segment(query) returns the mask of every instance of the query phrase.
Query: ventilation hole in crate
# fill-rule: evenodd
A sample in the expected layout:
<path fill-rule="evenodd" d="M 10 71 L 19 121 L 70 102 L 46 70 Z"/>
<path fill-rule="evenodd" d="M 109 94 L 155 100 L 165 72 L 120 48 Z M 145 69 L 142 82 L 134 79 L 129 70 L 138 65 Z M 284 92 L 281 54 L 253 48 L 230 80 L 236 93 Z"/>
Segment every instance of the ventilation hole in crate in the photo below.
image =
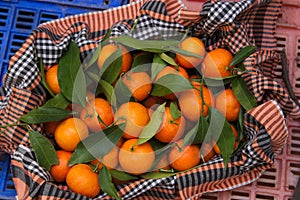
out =
<path fill-rule="evenodd" d="M 257 184 L 259 186 L 269 187 L 272 188 L 276 187 L 276 183 L 277 179 L 276 174 L 276 169 L 270 169 L 266 171 L 265 172 L 265 173 L 261 175 L 262 176 L 258 179 Z"/>
<path fill-rule="evenodd" d="M 41 13 L 41 17 L 39 23 L 39 24 L 47 22 L 53 20 L 57 19 L 61 16 L 59 14 L 49 13 Z"/>
<path fill-rule="evenodd" d="M 279 35 L 275 36 L 275 37 L 277 41 L 277 50 L 279 51 L 283 51 L 281 50 L 285 48 L 286 50 L 287 43 L 286 45 L 287 41 L 285 36 L 277 36 Z"/>
<path fill-rule="evenodd" d="M 21 46 L 22 46 L 25 41 L 27 37 L 27 35 L 24 35 L 14 34 L 11 39 L 11 42 L 8 44 L 10 44 L 9 48 L 7 48 L 8 51 L 6 55 L 6 59 L 9 60 L 12 55 L 17 51 L 18 51 Z"/>
<path fill-rule="evenodd" d="M 300 153 L 300 128 L 298 127 L 292 127 L 290 131 L 291 131 L 291 145 L 290 154 L 294 155 L 298 155 L 299 157 Z"/>
<path fill-rule="evenodd" d="M 9 14 L 8 16 L 9 10 L 8 8 L 0 8 L 0 28 L 1 26 L 5 27 L 7 24 L 6 19 L 7 21 Z"/>
<path fill-rule="evenodd" d="M 207 194 L 203 194 L 200 198 L 202 200 L 218 200 L 217 193 L 205 193 Z"/>
<path fill-rule="evenodd" d="M 33 29 L 33 25 L 35 16 L 35 13 L 33 11 L 19 10 L 17 16 L 16 26 L 14 27 L 21 29 L 31 30 Z"/>
<path fill-rule="evenodd" d="M 296 80 L 295 87 L 299 89 L 300 89 L 300 78 L 297 78 Z M 298 67 L 300 67 L 300 62 L 299 65 Z"/>
<path fill-rule="evenodd" d="M 0 50 L 1 52 L 1 47 L 4 35 L 4 34 L 0 32 Z"/>
<path fill-rule="evenodd" d="M 237 191 L 231 191 L 231 196 L 230 200 L 248 200 L 250 196 L 249 193 L 245 192 Z"/>
<path fill-rule="evenodd" d="M 256 200 L 275 200 L 274 196 L 270 196 L 261 194 L 256 194 Z"/>
<path fill-rule="evenodd" d="M 110 0 L 104 0 L 104 4 L 107 5 L 109 5 L 110 4 Z"/>
<path fill-rule="evenodd" d="M 293 175 L 300 176 L 300 163 L 290 163 L 291 171 L 293 174 Z"/>

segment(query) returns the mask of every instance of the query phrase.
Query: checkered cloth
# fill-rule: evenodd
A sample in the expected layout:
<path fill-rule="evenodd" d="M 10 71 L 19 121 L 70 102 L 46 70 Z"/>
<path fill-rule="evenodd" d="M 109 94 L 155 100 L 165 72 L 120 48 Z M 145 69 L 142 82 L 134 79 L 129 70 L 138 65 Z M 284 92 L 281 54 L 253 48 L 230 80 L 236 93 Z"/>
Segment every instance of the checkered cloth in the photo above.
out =
<path fill-rule="evenodd" d="M 244 132 L 247 142 L 243 148 L 231 157 L 228 167 L 225 167 L 221 156 L 216 156 L 209 162 L 191 171 L 161 179 L 139 180 L 118 186 L 117 190 L 122 199 L 199 199 L 203 193 L 227 190 L 253 182 L 267 169 L 274 167 L 274 158 L 281 150 L 286 142 L 288 132 L 285 123 L 285 117 L 299 118 L 300 114 L 300 109 L 289 96 L 285 88 L 274 80 L 274 67 L 280 63 L 280 55 L 276 50 L 276 41 L 274 37 L 276 22 L 281 6 L 281 0 L 267 0 L 263 1 L 247 0 L 236 2 L 228 2 L 212 0 L 204 3 L 200 12 L 190 11 L 178 0 L 140 0 L 128 5 L 103 11 L 83 14 L 72 16 L 42 24 L 35 29 L 18 52 L 11 58 L 9 68 L 3 80 L 3 86 L 0 90 L 0 125 L 4 125 L 14 123 L 23 115 L 34 108 L 40 106 L 45 102 L 46 94 L 42 86 L 38 66 L 40 57 L 47 69 L 61 57 L 70 42 L 74 41 L 80 48 L 82 60 L 93 52 L 107 31 L 112 28 L 112 36 L 129 35 L 139 39 L 149 39 L 175 37 L 189 30 L 189 34 L 200 37 L 205 43 L 208 51 L 217 47 L 227 47 L 234 53 L 246 45 L 252 44 L 258 47 L 257 51 L 246 60 L 245 64 L 249 72 L 243 75 L 247 85 L 260 105 L 245 114 L 244 127 Z M 64 185 L 59 185 L 55 183 L 48 172 L 37 163 L 35 155 L 30 146 L 27 129 L 21 126 L 7 127 L 0 137 L 0 149 L 11 154 L 13 176 L 19 199 L 89 199 L 72 192 Z M 107 194 L 101 193 L 96 199 L 111 199 Z M 42 132 L 44 127 L 34 124 L 33 129 Z"/>

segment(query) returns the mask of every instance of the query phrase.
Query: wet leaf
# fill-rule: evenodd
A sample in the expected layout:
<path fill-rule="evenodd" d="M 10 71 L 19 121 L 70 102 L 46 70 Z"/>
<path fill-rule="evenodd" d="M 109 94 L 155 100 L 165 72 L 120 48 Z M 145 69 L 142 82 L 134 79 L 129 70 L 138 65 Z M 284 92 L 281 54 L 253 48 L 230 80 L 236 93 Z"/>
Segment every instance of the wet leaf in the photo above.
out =
<path fill-rule="evenodd" d="M 191 89 L 193 88 L 189 81 L 185 78 L 182 76 L 175 74 L 168 74 L 160 78 L 153 84 L 153 88 L 151 94 L 151 95 L 156 96 L 165 96 L 165 95 L 177 92 L 180 92 Z"/>
<path fill-rule="evenodd" d="M 178 105 L 177 101 L 172 101 L 170 104 L 170 112 L 172 116 L 175 120 L 179 118 L 180 116 L 181 118 L 181 112 L 178 106 Z"/>
<path fill-rule="evenodd" d="M 56 155 L 56 151 L 54 147 L 48 138 L 47 138 L 37 131 L 29 130 L 29 135 L 30 143 L 35 154 L 37 158 L 37 160 L 40 166 L 44 167 L 48 172 L 53 164 L 54 165 L 55 165 L 59 163 L 58 159 Z"/>
<path fill-rule="evenodd" d="M 146 142 L 152 138 L 156 133 L 159 129 L 161 124 L 162 123 L 165 110 L 165 107 L 166 103 L 164 103 L 157 107 L 157 108 L 153 113 L 148 123 L 143 129 L 140 135 L 138 140 L 138 144 L 142 144 Z"/>
<path fill-rule="evenodd" d="M 117 79 L 120 73 L 120 71 L 122 67 L 122 50 L 119 48 L 109 56 L 105 61 L 100 71 L 99 76 L 102 79 L 106 81 L 111 84 Z"/>
<path fill-rule="evenodd" d="M 240 103 L 243 108 L 247 111 L 257 106 L 257 103 L 255 98 L 253 95 L 249 90 L 244 80 L 241 76 L 240 76 L 233 80 L 232 85 L 232 89 L 234 93 L 234 94 Z"/>
<path fill-rule="evenodd" d="M 234 66 L 242 62 L 248 57 L 256 51 L 256 46 L 249 45 L 249 46 L 244 47 L 238 51 L 234 57 L 233 58 L 229 66 Z"/>
<path fill-rule="evenodd" d="M 103 165 L 99 172 L 98 179 L 100 185 L 102 190 L 106 193 L 111 197 L 115 198 L 115 199 L 119 200 L 120 198 L 114 185 L 112 182 L 112 178 L 110 173 L 108 169 Z"/>
<path fill-rule="evenodd" d="M 21 117 L 20 120 L 29 124 L 37 124 L 46 122 L 57 121 L 64 119 L 67 117 L 71 116 L 73 114 L 72 111 L 67 110 L 65 109 L 53 107 L 42 107 L 44 106 L 37 108 L 32 110 L 26 114 Z"/>
<path fill-rule="evenodd" d="M 174 46 L 174 47 L 178 46 L 179 42 L 180 41 L 172 40 L 142 40 L 136 39 L 132 37 L 128 36 L 122 36 L 114 38 L 111 39 L 126 46 L 131 47 L 131 48 L 145 51 L 155 53 L 162 53 L 167 51 L 170 50 L 170 46 Z"/>
<path fill-rule="evenodd" d="M 120 139 L 123 133 L 124 128 L 124 124 L 122 124 L 118 126 L 112 126 L 105 129 L 104 130 L 97 133 L 91 134 L 86 138 L 80 142 L 77 146 L 70 159 L 69 162 L 70 165 L 75 164 L 88 162 L 96 158 L 101 158 L 109 152 L 117 143 Z"/>
<path fill-rule="evenodd" d="M 68 106 L 71 102 L 66 99 L 61 93 L 59 93 L 52 98 L 47 101 L 43 106 L 44 107 L 54 107 L 64 109 Z"/>
<path fill-rule="evenodd" d="M 86 89 L 86 85 L 85 76 L 83 70 L 81 66 L 80 55 L 80 51 L 78 46 L 73 42 L 72 41 L 68 47 L 68 50 L 63 54 L 59 61 L 58 74 L 58 79 L 61 90 L 61 92 L 68 100 L 83 106 L 85 105 Z"/>
<path fill-rule="evenodd" d="M 234 149 L 233 150 L 235 139 L 232 130 L 229 123 L 228 122 L 225 118 L 219 111 L 214 108 L 210 107 L 210 116 L 209 125 L 207 133 L 214 141 L 216 141 L 221 153 L 223 160 L 225 166 L 227 166 L 229 161 L 229 159 L 232 154 Z"/>
<path fill-rule="evenodd" d="M 109 171 L 111 175 L 111 176 L 121 181 L 124 181 L 135 180 L 139 178 L 133 175 L 131 175 L 123 171 L 115 170 L 111 170 Z"/>

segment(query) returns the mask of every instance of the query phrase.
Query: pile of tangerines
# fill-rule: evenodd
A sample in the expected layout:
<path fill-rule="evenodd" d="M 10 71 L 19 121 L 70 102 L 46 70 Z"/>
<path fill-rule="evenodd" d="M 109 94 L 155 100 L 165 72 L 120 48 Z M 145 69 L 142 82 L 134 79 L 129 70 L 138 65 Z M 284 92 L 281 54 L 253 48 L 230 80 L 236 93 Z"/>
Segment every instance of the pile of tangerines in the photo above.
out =
<path fill-rule="evenodd" d="M 235 141 L 234 145 L 228 148 L 236 149 L 241 138 L 236 126 L 241 106 L 229 85 L 215 91 L 206 85 L 202 78 L 212 78 L 220 79 L 232 76 L 235 67 L 230 66 L 233 56 L 229 51 L 223 48 L 218 48 L 206 53 L 204 43 L 196 37 L 188 37 L 180 42 L 179 49 L 199 55 L 196 57 L 179 54 L 172 54 L 175 64 L 166 63 L 158 73 L 151 72 L 151 64 L 148 70 L 132 70 L 133 61 L 140 56 L 154 54 L 143 51 L 134 51 L 122 44 L 109 43 L 102 47 L 95 64 L 100 71 L 108 58 L 118 49 L 122 51 L 122 66 L 117 80 L 111 84 L 114 88 L 117 81 L 122 82 L 127 88 L 131 95 L 127 102 L 123 102 L 117 106 L 113 105 L 101 92 L 97 93 L 88 87 L 85 107 L 73 104 L 71 109 L 76 110 L 76 114 L 63 120 L 44 123 L 45 130 L 49 134 L 53 134 L 55 142 L 58 147 L 56 152 L 59 164 L 52 166 L 50 172 L 54 180 L 58 182 L 65 182 L 72 191 L 91 197 L 96 196 L 100 191 L 97 172 L 104 166 L 109 170 L 118 170 L 136 176 L 152 171 L 179 172 L 187 170 L 209 160 L 214 156 L 221 153 L 216 141 L 212 139 L 205 142 L 195 143 L 185 143 L 185 136 L 194 126 L 201 117 L 208 117 L 210 108 L 214 108 L 220 112 L 231 126 Z M 68 164 L 69 160 L 79 143 L 90 135 L 104 130 L 108 127 L 119 124 L 125 124 L 122 137 L 115 146 L 104 156 L 87 163 L 82 163 L 71 166 Z M 186 90 L 173 92 L 165 95 L 152 95 L 153 85 L 169 73 L 179 76 L 190 83 L 191 88 Z M 54 94 L 60 94 L 60 85 L 57 76 L 59 65 L 54 65 L 45 72 L 45 79 L 48 86 Z M 156 124 L 157 130 L 150 139 L 144 142 L 139 142 L 140 137 L 145 128 L 149 123 Z M 156 153 L 151 141 L 154 140 L 162 145 L 173 144 L 156 162 Z M 156 118 L 160 114 L 161 118 Z"/>

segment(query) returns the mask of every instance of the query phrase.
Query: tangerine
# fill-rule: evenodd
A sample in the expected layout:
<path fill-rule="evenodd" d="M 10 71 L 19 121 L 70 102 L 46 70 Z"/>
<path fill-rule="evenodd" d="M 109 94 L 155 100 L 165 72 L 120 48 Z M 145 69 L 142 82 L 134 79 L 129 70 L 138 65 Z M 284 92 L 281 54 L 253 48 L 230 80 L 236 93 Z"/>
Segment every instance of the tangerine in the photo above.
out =
<path fill-rule="evenodd" d="M 203 105 L 203 101 L 198 90 L 194 89 L 190 90 L 188 90 L 180 93 L 179 98 L 178 100 L 181 111 L 184 117 L 192 121 L 198 121 L 201 115 L 205 117 L 206 116 L 208 115 L 208 108 L 204 103 Z"/>
<path fill-rule="evenodd" d="M 171 167 L 178 171 L 182 171 L 187 170 L 193 167 L 194 167 L 200 163 L 200 150 L 198 146 L 194 144 L 183 146 L 183 140 L 178 140 L 180 141 L 177 141 L 175 146 L 171 149 L 168 155 L 168 159 Z"/>
<path fill-rule="evenodd" d="M 237 120 L 238 118 L 241 106 L 238 100 L 235 96 L 232 90 L 233 89 L 226 89 L 224 90 L 216 96 L 215 107 L 216 109 L 222 113 L 225 117 L 227 121 L 232 122 Z"/>
<path fill-rule="evenodd" d="M 67 174 L 66 181 L 67 185 L 73 192 L 92 198 L 99 194 L 100 190 L 100 186 L 98 182 L 98 174 L 94 172 L 90 166 L 86 164 L 79 164 L 72 166 L 68 173 Z"/>
<path fill-rule="evenodd" d="M 180 43 L 179 47 L 183 50 L 194 53 L 200 56 L 201 58 L 194 57 L 192 56 L 188 56 L 182 55 L 178 53 L 176 55 L 176 59 L 178 63 L 182 66 L 186 68 L 193 68 L 199 65 L 203 60 L 203 58 L 205 54 L 205 47 L 203 41 L 196 37 L 189 37 L 185 39 Z"/>
<path fill-rule="evenodd" d="M 81 119 L 77 118 L 68 118 L 60 123 L 56 128 L 54 133 L 54 137 L 57 144 L 63 149 L 67 151 L 74 151 L 78 143 L 82 140 L 87 137 L 89 133 L 86 125 Z"/>
<path fill-rule="evenodd" d="M 202 74 L 206 77 L 213 78 L 220 78 L 227 77 L 231 75 L 232 71 L 229 67 L 233 57 L 231 53 L 227 50 L 222 48 L 217 48 L 207 53 L 207 54 L 203 62 L 201 70 Z"/>
<path fill-rule="evenodd" d="M 147 108 L 141 104 L 137 102 L 127 102 L 123 104 L 122 104 L 117 110 L 115 114 L 115 119 L 118 125 L 119 124 L 125 122 L 126 124 L 124 130 L 124 132 L 123 137 L 127 139 L 138 138 L 144 126 L 148 123 L 150 119 Z"/>
<path fill-rule="evenodd" d="M 159 131 L 155 134 L 155 138 L 160 141 L 164 143 L 168 143 L 172 141 L 175 141 L 179 139 L 183 136 L 185 128 L 185 120 L 183 116 L 178 117 L 180 118 L 174 119 L 173 117 L 170 110 L 170 107 L 166 107 L 165 110 L 163 118 Z"/>
<path fill-rule="evenodd" d="M 111 106 L 108 101 L 102 98 L 97 97 L 86 103 L 86 108 L 81 110 L 80 118 L 85 122 L 89 129 L 93 132 L 98 132 L 104 129 L 108 126 L 112 124 L 114 119 L 114 115 L 113 110 Z"/>
<path fill-rule="evenodd" d="M 120 150 L 119 155 L 119 162 L 122 169 L 126 172 L 137 175 L 140 174 L 144 173 L 151 169 L 152 165 L 154 164 L 155 158 L 155 154 L 152 147 L 150 143 L 146 142 L 142 144 L 137 144 L 138 140 L 139 139 L 130 139 L 126 141 L 125 141 Z"/>
<path fill-rule="evenodd" d="M 64 182 L 66 179 L 67 174 L 70 168 L 71 168 L 68 164 L 69 160 L 72 155 L 72 153 L 68 151 L 62 150 L 57 150 L 56 153 L 58 160 L 59 163 L 55 165 L 52 165 L 50 169 L 50 173 L 55 181 L 58 182 Z"/>
<path fill-rule="evenodd" d="M 109 169 L 116 169 L 118 165 L 118 161 L 119 147 L 116 146 L 112 148 L 107 154 L 103 156 L 103 158 L 96 159 L 90 162 L 93 164 L 100 164 L 98 165 L 98 169 L 99 171 L 102 167 L 102 165 L 106 166 Z"/>
<path fill-rule="evenodd" d="M 123 83 L 126 85 L 132 94 L 132 95 L 137 101 L 141 101 L 147 98 L 152 88 L 151 80 L 149 75 L 145 72 L 132 72 L 130 71 L 123 75 L 122 78 Z"/>
<path fill-rule="evenodd" d="M 45 80 L 47 84 L 47 85 L 51 91 L 55 94 L 61 93 L 59 92 L 61 91 L 60 88 L 58 78 L 58 64 L 56 64 L 54 65 L 45 72 Z"/>
<path fill-rule="evenodd" d="M 99 70 L 100 69 L 101 69 L 106 60 L 115 52 L 117 51 L 117 49 L 121 48 L 122 52 L 122 64 L 120 72 L 120 74 L 129 70 L 131 66 L 133 58 L 132 57 L 132 56 L 126 47 L 122 45 L 110 44 L 106 44 L 108 45 L 103 46 L 99 54 L 97 62 Z"/>

